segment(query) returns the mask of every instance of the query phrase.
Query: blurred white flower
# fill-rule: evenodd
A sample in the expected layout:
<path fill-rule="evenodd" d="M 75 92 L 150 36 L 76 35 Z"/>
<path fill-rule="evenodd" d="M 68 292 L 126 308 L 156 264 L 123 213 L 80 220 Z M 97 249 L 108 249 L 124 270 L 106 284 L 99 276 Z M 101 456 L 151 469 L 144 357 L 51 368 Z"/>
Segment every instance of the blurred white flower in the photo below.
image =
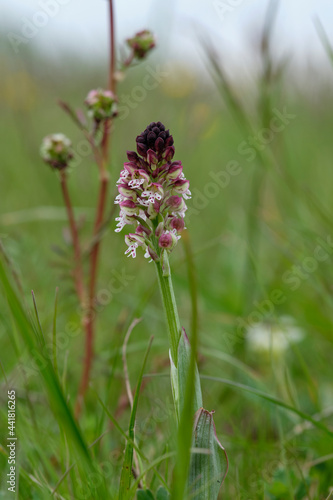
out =
<path fill-rule="evenodd" d="M 302 341 L 304 337 L 304 331 L 296 325 L 294 319 L 288 316 L 284 316 L 273 322 L 261 322 L 249 327 L 247 331 L 246 339 L 248 348 L 252 351 L 268 352 L 272 352 L 275 354 L 280 354 L 286 351 L 291 344 Z"/>

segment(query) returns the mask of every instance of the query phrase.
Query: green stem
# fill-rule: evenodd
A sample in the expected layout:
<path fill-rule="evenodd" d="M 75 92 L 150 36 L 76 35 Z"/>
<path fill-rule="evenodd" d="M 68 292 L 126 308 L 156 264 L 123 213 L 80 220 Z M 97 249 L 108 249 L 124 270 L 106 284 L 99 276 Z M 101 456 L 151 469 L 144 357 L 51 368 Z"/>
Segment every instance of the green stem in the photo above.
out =
<path fill-rule="evenodd" d="M 169 339 L 172 360 L 177 368 L 177 361 L 178 345 L 181 332 L 181 328 L 172 282 L 170 272 L 168 276 L 164 276 L 161 262 L 156 262 L 156 266 L 159 283 L 168 327 Z M 169 259 L 165 253 L 164 264 L 167 264 L 166 260 Z"/>

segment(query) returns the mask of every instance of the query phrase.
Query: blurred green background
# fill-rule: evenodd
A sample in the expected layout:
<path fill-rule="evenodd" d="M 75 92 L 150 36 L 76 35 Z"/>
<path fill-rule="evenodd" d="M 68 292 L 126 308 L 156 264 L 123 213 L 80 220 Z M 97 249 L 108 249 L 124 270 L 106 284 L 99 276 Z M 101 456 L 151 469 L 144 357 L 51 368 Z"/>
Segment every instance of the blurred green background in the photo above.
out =
<path fill-rule="evenodd" d="M 115 184 L 128 150 L 135 148 L 135 137 L 152 121 L 162 121 L 174 136 L 177 160 L 181 160 L 192 190 L 187 224 L 197 283 L 200 373 L 255 387 L 320 420 L 327 428 L 332 428 L 333 400 L 332 371 L 333 272 L 332 267 L 333 241 L 332 163 L 333 93 L 329 56 L 321 74 L 302 68 L 295 74 L 288 63 L 286 71 L 263 50 L 258 52 L 259 70 L 248 80 L 229 79 L 230 89 L 219 71 L 224 67 L 204 43 L 201 47 L 206 70 L 197 73 L 191 65 L 162 61 L 159 52 L 128 72 L 119 85 L 121 104 L 131 95 L 126 118 L 116 120 L 110 158 L 111 180 L 108 207 L 111 220 L 104 237 L 98 283 L 99 315 L 92 383 L 83 412 L 81 427 L 89 444 L 108 426 L 102 409 L 96 402 L 96 391 L 126 430 L 129 416 L 119 349 L 133 317 L 143 318 L 132 334 L 128 352 L 130 378 L 134 387 L 149 337 L 155 335 L 148 363 L 148 373 L 168 373 L 168 346 L 155 271 L 139 252 L 136 260 L 126 259 L 123 233 L 115 234 L 114 207 Z M 58 349 L 59 368 L 70 405 L 75 400 L 83 356 L 83 335 L 68 266 L 71 254 L 58 177 L 39 157 L 40 140 L 49 133 L 62 132 L 71 137 L 77 161 L 70 175 L 69 187 L 76 212 L 81 219 L 81 235 L 88 246 L 98 188 L 98 172 L 84 139 L 56 103 L 59 98 L 80 108 L 89 89 L 106 85 L 106 68 L 92 60 L 84 62 L 69 53 L 52 60 L 28 45 L 15 58 L 2 39 L 0 97 L 1 128 L 0 239 L 21 281 L 26 305 L 32 311 L 30 290 L 34 290 L 45 335 L 51 337 L 55 288 L 59 286 L 58 333 L 65 333 L 70 322 L 78 326 L 78 333 L 71 338 L 64 334 L 64 346 Z M 229 455 L 230 469 L 220 497 L 228 499 L 327 499 L 333 486 L 332 439 L 291 413 L 237 388 L 202 379 L 206 408 L 215 410 L 217 433 Z M 7 328 L 11 328 L 4 294 L 1 299 L 1 362 L 8 381 L 18 389 L 18 434 L 20 438 L 20 465 L 22 470 L 46 484 L 55 485 L 61 468 L 57 462 L 61 434 L 47 404 L 38 376 L 24 377 L 18 363 L 29 364 L 17 332 L 16 349 Z M 153 459 L 164 453 L 172 431 L 172 420 L 166 418 L 172 401 L 168 377 L 145 378 L 139 409 L 137 428 L 146 454 Z M 190 336 L 193 319 L 186 253 L 181 239 L 171 258 L 174 284 L 181 320 Z M 109 483 L 116 489 L 123 439 L 112 430 L 95 449 L 98 460 L 112 460 L 115 473 Z M 21 498 L 46 498 L 37 485 L 27 479 Z M 156 88 L 141 93 L 147 74 L 161 67 Z M 293 117 L 272 133 L 272 118 L 285 110 Z M 279 304 L 272 304 L 272 292 L 279 290 Z M 6 467 L 5 452 L 1 447 L 1 466 Z M 7 415 L 1 406 L 2 424 Z"/>

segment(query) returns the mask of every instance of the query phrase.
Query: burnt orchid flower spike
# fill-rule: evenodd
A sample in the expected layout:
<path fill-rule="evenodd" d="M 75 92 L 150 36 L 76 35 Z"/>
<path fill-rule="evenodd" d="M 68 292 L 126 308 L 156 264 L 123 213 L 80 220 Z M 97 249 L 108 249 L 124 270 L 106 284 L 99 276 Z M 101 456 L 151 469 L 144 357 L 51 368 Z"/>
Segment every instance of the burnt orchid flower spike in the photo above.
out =
<path fill-rule="evenodd" d="M 73 157 L 72 145 L 70 139 L 63 134 L 59 133 L 55 134 L 49 135 L 43 139 L 42 144 L 40 150 L 40 154 L 43 160 L 48 164 L 54 169 L 58 170 L 62 170 L 66 168 Z"/>
<path fill-rule="evenodd" d="M 145 130 L 136 137 L 137 152 L 127 151 L 127 157 L 129 161 L 124 163 L 124 168 L 117 183 L 119 193 L 114 202 L 120 206 L 120 215 L 116 218 L 117 224 L 116 232 L 120 231 L 127 225 L 134 226 L 136 232 L 126 236 L 125 241 L 128 246 L 125 255 L 135 257 L 137 247 L 143 247 L 145 257 L 158 262 L 162 257 L 163 252 L 170 253 L 176 245 L 182 231 L 185 227 L 184 219 L 187 208 L 185 201 L 191 197 L 189 183 L 185 178 L 180 160 L 170 163 L 175 151 L 172 136 L 162 123 L 159 121 L 150 123 Z"/>

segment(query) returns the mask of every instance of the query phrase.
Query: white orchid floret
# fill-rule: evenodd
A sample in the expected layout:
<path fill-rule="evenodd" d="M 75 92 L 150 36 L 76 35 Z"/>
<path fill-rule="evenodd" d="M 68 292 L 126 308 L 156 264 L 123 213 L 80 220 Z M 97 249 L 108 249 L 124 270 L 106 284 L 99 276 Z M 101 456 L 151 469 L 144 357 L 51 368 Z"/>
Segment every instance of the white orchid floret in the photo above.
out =
<path fill-rule="evenodd" d="M 164 191 L 161 185 L 162 184 L 155 183 L 151 183 L 148 188 L 148 189 L 143 192 L 141 196 L 141 198 L 148 198 L 148 202 L 151 203 L 155 203 L 155 200 L 160 201 L 161 201 L 164 195 Z"/>
<path fill-rule="evenodd" d="M 125 242 L 128 246 L 128 248 L 125 252 L 125 255 L 132 256 L 134 259 L 136 256 L 136 250 L 139 246 L 143 246 L 145 242 L 145 241 L 144 237 L 137 234 L 135 234 L 130 233 L 130 234 L 125 236 Z"/>

